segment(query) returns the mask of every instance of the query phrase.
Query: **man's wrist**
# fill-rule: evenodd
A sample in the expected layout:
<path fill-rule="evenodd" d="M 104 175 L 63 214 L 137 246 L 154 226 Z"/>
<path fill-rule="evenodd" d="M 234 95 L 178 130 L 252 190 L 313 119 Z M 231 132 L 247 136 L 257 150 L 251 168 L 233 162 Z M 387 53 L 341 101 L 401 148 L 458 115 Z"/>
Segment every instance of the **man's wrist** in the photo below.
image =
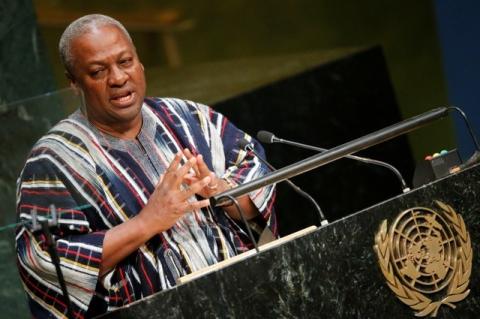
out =
<path fill-rule="evenodd" d="M 135 224 L 135 229 L 139 231 L 139 236 L 143 237 L 144 240 L 147 241 L 155 235 L 165 230 L 163 226 L 159 225 L 159 221 L 153 217 L 154 215 L 147 212 L 143 210 L 148 209 L 146 205 L 142 211 L 136 216 L 132 220 Z"/>
<path fill-rule="evenodd" d="M 228 186 L 227 185 L 228 189 L 230 189 L 234 188 L 238 185 L 230 179 L 226 177 L 223 177 L 222 179 Z"/>
<path fill-rule="evenodd" d="M 231 181 L 227 178 L 223 177 L 221 178 L 217 178 L 218 182 L 217 181 L 219 188 L 218 186 L 217 194 L 223 192 L 227 191 L 235 187 L 236 185 Z"/>

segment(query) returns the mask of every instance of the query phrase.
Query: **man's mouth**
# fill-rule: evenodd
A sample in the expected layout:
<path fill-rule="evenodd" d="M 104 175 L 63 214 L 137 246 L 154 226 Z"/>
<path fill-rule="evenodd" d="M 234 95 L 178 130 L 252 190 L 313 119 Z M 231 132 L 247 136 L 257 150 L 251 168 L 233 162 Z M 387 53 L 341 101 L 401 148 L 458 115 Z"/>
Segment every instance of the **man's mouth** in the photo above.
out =
<path fill-rule="evenodd" d="M 135 94 L 135 92 L 133 92 L 129 91 L 124 93 L 118 94 L 113 95 L 110 100 L 114 106 L 123 107 L 129 106 L 132 102 L 134 98 Z"/>

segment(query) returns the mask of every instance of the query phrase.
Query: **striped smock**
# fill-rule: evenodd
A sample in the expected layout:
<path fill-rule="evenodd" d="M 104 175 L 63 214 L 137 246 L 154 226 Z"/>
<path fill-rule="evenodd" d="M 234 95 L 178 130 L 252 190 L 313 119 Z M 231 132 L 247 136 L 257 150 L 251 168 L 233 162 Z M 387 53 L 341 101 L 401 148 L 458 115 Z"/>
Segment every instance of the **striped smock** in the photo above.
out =
<path fill-rule="evenodd" d="M 101 261 L 103 240 L 107 230 L 135 216 L 145 206 L 161 175 L 179 151 L 187 147 L 195 154 L 202 154 L 211 171 L 235 184 L 241 184 L 265 175 L 269 171 L 257 158 L 248 155 L 237 147 L 238 140 L 249 136 L 235 127 L 223 116 L 204 105 L 178 99 L 146 98 L 141 110 L 143 119 L 142 129 L 135 140 L 122 140 L 100 132 L 78 111 L 56 125 L 34 145 L 17 184 L 17 210 L 20 221 L 30 221 L 33 208 L 40 215 L 48 214 L 49 205 L 54 204 L 59 214 L 59 226 L 53 232 L 74 313 L 77 318 L 91 317 L 114 309 L 175 285 L 177 278 L 250 249 L 251 244 L 241 226 L 220 208 L 209 207 L 186 214 L 171 228 L 153 237 L 104 276 L 99 279 L 99 266 Z M 56 272 L 46 248 L 44 236 L 24 226 L 16 230 L 17 263 L 32 314 L 37 318 L 65 318 L 66 308 L 56 276 Z M 276 235 L 277 230 L 273 204 L 275 193 L 273 187 L 266 187 L 248 194 L 261 213 L 260 217 Z M 257 152 L 264 153 L 260 145 L 254 141 Z"/>

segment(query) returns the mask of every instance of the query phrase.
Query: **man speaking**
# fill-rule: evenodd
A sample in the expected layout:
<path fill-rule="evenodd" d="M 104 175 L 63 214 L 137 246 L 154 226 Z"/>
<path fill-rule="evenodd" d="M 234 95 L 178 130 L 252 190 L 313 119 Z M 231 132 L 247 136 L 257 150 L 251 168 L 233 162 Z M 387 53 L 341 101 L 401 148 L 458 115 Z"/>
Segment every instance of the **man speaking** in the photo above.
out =
<path fill-rule="evenodd" d="M 82 17 L 69 25 L 60 39 L 59 50 L 66 74 L 73 89 L 81 95 L 83 103 L 80 109 L 56 125 L 34 145 L 18 181 L 17 210 L 20 221 L 30 221 L 33 209 L 46 216 L 50 205 L 54 204 L 59 215 L 59 226 L 53 233 L 75 318 L 93 317 L 175 285 L 177 278 L 248 250 L 252 244 L 243 230 L 235 207 L 215 208 L 209 206 L 208 197 L 266 174 L 269 169 L 237 147 L 238 141 L 250 137 L 230 123 L 226 118 L 204 105 L 172 98 L 145 98 L 146 83 L 143 68 L 130 35 L 119 22 L 107 16 L 94 14 Z M 67 309 L 50 256 L 47 252 L 44 236 L 33 232 L 26 226 L 17 229 L 18 267 L 34 318 L 65 318 Z M 249 219 L 260 219 L 276 234 L 276 223 L 273 205 L 275 195 L 273 187 L 267 187 L 237 199 Z M 263 152 L 258 144 L 253 141 L 258 152 Z"/>

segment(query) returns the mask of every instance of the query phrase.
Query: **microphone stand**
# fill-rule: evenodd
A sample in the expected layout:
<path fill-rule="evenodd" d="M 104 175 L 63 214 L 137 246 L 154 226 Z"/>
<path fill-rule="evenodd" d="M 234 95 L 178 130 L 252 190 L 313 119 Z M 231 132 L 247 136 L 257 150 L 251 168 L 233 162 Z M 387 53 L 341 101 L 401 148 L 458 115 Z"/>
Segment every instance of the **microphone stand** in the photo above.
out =
<path fill-rule="evenodd" d="M 58 227 L 58 217 L 56 211 L 55 205 L 50 205 L 50 210 L 51 220 L 44 219 L 40 220 L 39 216 L 37 214 L 36 208 L 31 210 L 32 222 L 31 230 L 34 232 L 41 231 L 45 235 L 46 241 L 47 250 L 55 267 L 56 272 L 57 276 L 62 292 L 63 297 L 66 304 L 67 312 L 67 317 L 73 319 L 73 312 L 69 296 L 66 286 L 62 271 L 60 267 L 60 260 L 56 248 L 56 244 L 55 240 L 52 235 L 51 228 Z"/>
<path fill-rule="evenodd" d="M 228 196 L 238 197 L 246 194 L 252 191 L 284 180 L 301 174 L 361 150 L 409 132 L 437 119 L 445 117 L 448 113 L 448 108 L 441 107 L 403 121 L 354 140 L 343 144 L 333 148 L 328 151 L 312 156 L 299 162 L 270 173 L 258 179 L 211 197 L 210 200 L 212 206 L 223 206 L 232 204 Z"/>

